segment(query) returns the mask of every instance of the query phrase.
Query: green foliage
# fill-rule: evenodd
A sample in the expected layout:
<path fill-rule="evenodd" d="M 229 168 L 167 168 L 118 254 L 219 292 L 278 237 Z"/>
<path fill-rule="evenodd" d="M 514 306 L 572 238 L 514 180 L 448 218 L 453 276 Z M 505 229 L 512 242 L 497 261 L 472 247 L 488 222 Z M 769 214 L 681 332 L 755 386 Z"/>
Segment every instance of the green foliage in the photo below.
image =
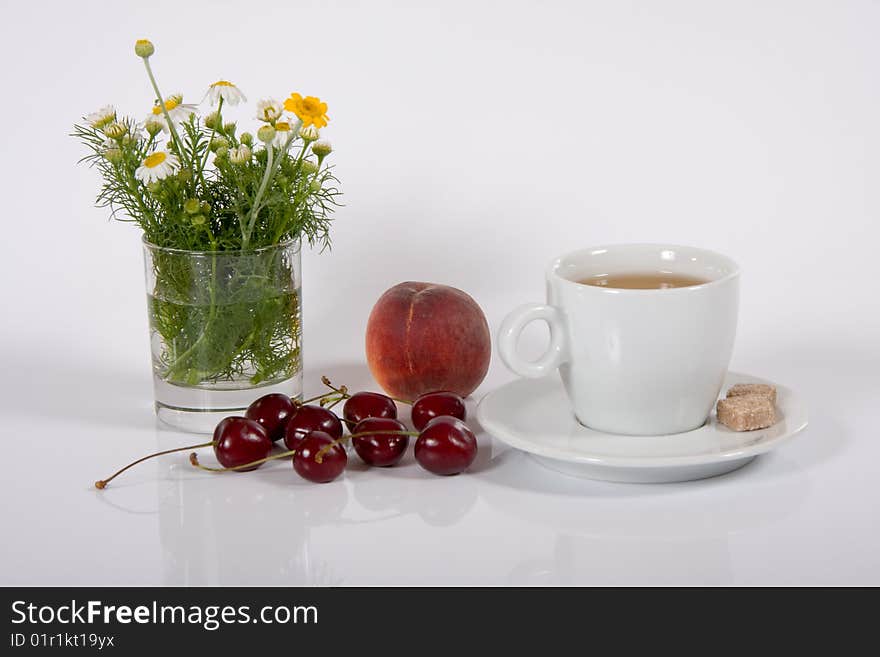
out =
<path fill-rule="evenodd" d="M 146 184 L 135 174 L 148 155 L 162 149 L 162 136 L 153 137 L 139 129 L 132 119 L 120 120 L 126 131 L 122 138 L 109 139 L 101 129 L 84 123 L 74 126 L 73 134 L 92 151 L 83 159 L 98 170 L 104 180 L 96 202 L 99 207 L 107 207 L 114 219 L 135 222 L 142 228 L 146 241 L 161 247 L 201 251 L 222 251 L 260 248 L 303 237 L 310 245 L 330 246 L 329 227 L 340 191 L 330 165 L 313 172 L 313 166 L 303 166 L 303 160 L 315 161 L 314 157 L 309 158 L 308 145 L 295 134 L 286 147 L 273 148 L 273 165 L 267 175 L 268 151 L 261 146 L 243 162 L 232 162 L 229 153 L 242 146 L 235 133 L 220 126 L 209 130 L 193 115 L 177 125 L 180 143 L 171 138 L 164 145 L 168 152 L 177 156 L 181 166 L 177 172 L 157 182 Z M 226 153 L 211 154 L 210 144 L 221 136 L 229 143 Z M 188 215 L 183 206 L 190 199 L 198 200 L 205 210 L 197 215 Z"/>
<path fill-rule="evenodd" d="M 330 245 L 329 226 L 340 192 L 331 167 L 324 164 L 326 153 L 316 156 L 294 129 L 288 139 L 267 146 L 237 138 L 235 124 L 223 124 L 221 99 L 209 127 L 194 114 L 172 124 L 167 134 L 154 125 L 153 134 L 130 118 L 84 119 L 71 133 L 90 150 L 82 160 L 97 170 L 103 180 L 96 205 L 109 209 L 112 219 L 135 223 L 143 230 L 153 281 L 148 300 L 155 372 L 166 382 L 189 386 L 259 385 L 289 378 L 301 367 L 301 321 L 297 239 L 325 248 Z M 165 152 L 169 168 L 159 180 L 147 184 L 140 170 L 151 153 Z M 167 127 L 168 112 L 156 116 Z"/>

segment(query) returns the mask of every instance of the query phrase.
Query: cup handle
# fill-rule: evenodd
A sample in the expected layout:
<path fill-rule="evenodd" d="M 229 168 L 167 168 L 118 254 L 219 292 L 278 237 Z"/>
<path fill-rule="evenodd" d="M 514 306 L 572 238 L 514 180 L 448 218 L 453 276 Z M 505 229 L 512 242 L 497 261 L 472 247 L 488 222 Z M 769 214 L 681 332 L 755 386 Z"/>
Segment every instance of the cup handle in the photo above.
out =
<path fill-rule="evenodd" d="M 499 353 L 506 366 L 515 373 L 521 376 L 531 378 L 539 378 L 551 373 L 567 359 L 565 346 L 564 327 L 560 311 L 552 306 L 540 304 L 526 304 L 509 313 L 502 323 L 498 337 Z M 517 354 L 517 344 L 521 333 L 527 324 L 536 320 L 544 320 L 550 329 L 550 341 L 547 351 L 537 360 L 532 362 L 524 360 Z"/>

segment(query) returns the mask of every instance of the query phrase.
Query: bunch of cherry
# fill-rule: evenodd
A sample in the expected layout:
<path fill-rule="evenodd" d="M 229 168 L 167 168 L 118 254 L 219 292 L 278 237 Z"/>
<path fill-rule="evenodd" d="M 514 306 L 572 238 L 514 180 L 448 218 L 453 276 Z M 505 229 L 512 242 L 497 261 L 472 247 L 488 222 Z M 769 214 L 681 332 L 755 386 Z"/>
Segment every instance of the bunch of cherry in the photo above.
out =
<path fill-rule="evenodd" d="M 242 416 L 227 417 L 216 426 L 212 441 L 151 454 L 129 464 L 106 479 L 94 483 L 101 490 L 114 478 L 136 464 L 159 455 L 211 446 L 222 469 L 201 465 L 195 452 L 190 455 L 190 462 L 198 468 L 213 472 L 250 471 L 269 461 L 292 457 L 293 468 L 303 478 L 318 483 L 333 482 L 345 469 L 349 458 L 343 443 L 350 440 L 361 461 L 370 466 L 389 467 L 399 462 L 407 449 L 410 437 L 416 437 L 414 452 L 416 460 L 425 469 L 440 476 L 462 473 L 474 461 L 477 451 L 477 439 L 464 422 L 466 415 L 464 400 L 455 393 L 443 391 L 426 393 L 412 403 L 411 418 L 416 431 L 410 431 L 397 418 L 397 401 L 408 403 L 376 392 L 358 392 L 350 394 L 345 386 L 336 387 L 324 376 L 321 381 L 331 390 L 326 395 L 300 402 L 278 393 L 268 394 L 254 401 Z M 288 451 L 272 454 L 273 443 L 282 440 Z M 331 408 L 344 401 L 342 420 Z M 351 433 L 344 436 L 344 425 Z"/>

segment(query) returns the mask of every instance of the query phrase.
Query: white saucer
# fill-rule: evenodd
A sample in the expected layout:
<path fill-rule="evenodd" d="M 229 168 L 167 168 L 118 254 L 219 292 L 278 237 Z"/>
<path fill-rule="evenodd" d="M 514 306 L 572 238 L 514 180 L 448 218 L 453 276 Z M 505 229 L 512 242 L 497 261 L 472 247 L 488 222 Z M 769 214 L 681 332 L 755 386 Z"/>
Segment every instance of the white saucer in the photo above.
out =
<path fill-rule="evenodd" d="M 778 422 L 767 429 L 736 433 L 717 422 L 713 413 L 705 425 L 690 432 L 655 436 L 628 436 L 595 431 L 580 424 L 574 417 L 561 381 L 556 375 L 539 379 L 519 379 L 485 395 L 478 405 L 476 418 L 487 432 L 511 446 L 527 452 L 548 468 L 575 476 L 608 481 L 640 483 L 661 483 L 693 480 L 719 475 L 740 468 L 758 455 L 773 449 L 805 428 L 807 424 L 807 408 L 792 390 L 776 384 Z M 769 383 L 756 377 L 728 372 L 721 393 L 736 383 Z"/>

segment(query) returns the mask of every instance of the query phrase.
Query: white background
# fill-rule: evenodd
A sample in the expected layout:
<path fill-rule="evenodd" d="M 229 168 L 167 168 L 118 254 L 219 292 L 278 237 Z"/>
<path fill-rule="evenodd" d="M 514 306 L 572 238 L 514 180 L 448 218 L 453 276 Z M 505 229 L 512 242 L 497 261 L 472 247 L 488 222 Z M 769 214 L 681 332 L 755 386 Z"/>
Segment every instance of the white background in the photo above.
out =
<path fill-rule="evenodd" d="M 877 244 L 880 239 L 880 2 L 434 2 L 153 2 L 3 2 L 0 24 L 2 160 L 0 379 L 0 436 L 3 450 L 0 584 L 597 583 L 761 584 L 880 583 L 878 384 L 880 375 Z M 351 385 L 372 385 L 364 365 L 363 336 L 368 311 L 385 288 L 407 279 L 462 287 L 482 305 L 494 332 L 510 307 L 543 298 L 542 270 L 551 257 L 576 246 L 632 241 L 687 243 L 729 253 L 744 269 L 739 334 L 731 368 L 788 384 L 806 397 L 812 425 L 800 438 L 733 475 L 703 482 L 664 486 L 611 485 L 561 478 L 481 436 L 481 470 L 452 480 L 432 478 L 411 462 L 391 472 L 352 471 L 331 486 L 306 486 L 282 465 L 252 475 L 220 478 L 190 471 L 181 457 L 146 465 L 101 495 L 90 482 L 145 451 L 183 444 L 191 438 L 159 427 L 153 418 L 139 234 L 92 206 L 99 182 L 94 171 L 74 165 L 84 149 L 66 134 L 77 118 L 107 103 L 141 118 L 153 99 L 132 43 L 143 36 L 157 44 L 153 63 L 162 89 L 196 103 L 215 79 L 232 79 L 253 101 L 298 90 L 329 102 L 329 137 L 346 198 L 333 229 L 333 252 L 304 255 L 306 392 L 314 391 L 323 372 Z M 490 375 L 474 398 L 513 378 L 494 355 Z M 525 335 L 525 350 L 537 355 L 543 336 L 537 328 Z"/>

